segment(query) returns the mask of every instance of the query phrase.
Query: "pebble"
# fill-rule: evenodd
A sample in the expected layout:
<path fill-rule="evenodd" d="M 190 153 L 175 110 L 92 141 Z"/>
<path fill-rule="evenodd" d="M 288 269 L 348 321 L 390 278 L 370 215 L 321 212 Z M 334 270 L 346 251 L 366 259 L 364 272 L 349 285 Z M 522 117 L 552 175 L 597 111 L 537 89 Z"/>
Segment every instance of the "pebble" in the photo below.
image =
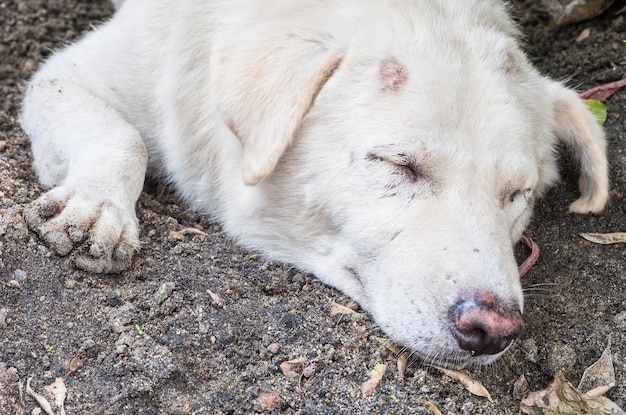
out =
<path fill-rule="evenodd" d="M 280 351 L 281 347 L 280 344 L 276 343 L 271 343 L 267 348 L 268 352 L 272 354 L 273 355 L 277 355 Z"/>
<path fill-rule="evenodd" d="M 110 314 L 110 323 L 113 331 L 118 334 L 122 333 L 127 330 L 127 326 L 131 325 L 132 319 L 132 314 L 135 308 L 131 303 L 127 303 L 113 310 Z"/>
<path fill-rule="evenodd" d="M 312 365 L 307 366 L 303 369 L 302 374 L 304 377 L 309 378 L 313 376 L 315 374 L 316 368 L 315 364 L 310 364 Z"/>
<path fill-rule="evenodd" d="M 6 329 L 7 328 L 7 324 L 6 320 L 8 315 L 8 309 L 6 308 L 0 308 L 0 330 Z"/>
<path fill-rule="evenodd" d="M 623 311 L 614 316 L 613 320 L 617 326 L 621 329 L 626 329 L 626 311 Z"/>
<path fill-rule="evenodd" d="M 19 379 L 18 372 L 17 368 L 13 367 L 11 367 L 7 369 L 7 374 L 13 382 L 14 381 L 18 381 Z"/>
<path fill-rule="evenodd" d="M 13 273 L 13 276 L 15 280 L 20 281 L 24 281 L 27 279 L 28 275 L 27 272 L 20 269 L 16 269 Z"/>
<path fill-rule="evenodd" d="M 97 356 L 99 352 L 97 345 L 94 340 L 90 339 L 86 339 L 83 343 L 82 348 L 84 351 L 87 357 L 92 358 L 98 357 Z"/>

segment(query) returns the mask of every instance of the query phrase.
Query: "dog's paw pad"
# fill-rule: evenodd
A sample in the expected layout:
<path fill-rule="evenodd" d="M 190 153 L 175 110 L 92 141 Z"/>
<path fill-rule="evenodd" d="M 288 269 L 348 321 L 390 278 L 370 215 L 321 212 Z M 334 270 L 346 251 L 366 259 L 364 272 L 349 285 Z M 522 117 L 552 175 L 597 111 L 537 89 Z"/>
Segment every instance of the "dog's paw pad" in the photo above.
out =
<path fill-rule="evenodd" d="M 130 244 L 123 241 L 118 244 L 113 250 L 106 251 L 100 246 L 95 249 L 93 244 L 87 252 L 78 253 L 73 259 L 75 266 L 86 271 L 94 273 L 118 273 L 127 269 L 130 265 L 135 249 L 134 244 Z"/>
<path fill-rule="evenodd" d="M 24 218 L 29 227 L 39 235 L 54 252 L 61 256 L 65 256 L 76 250 L 72 261 L 77 267 L 90 272 L 99 273 L 120 272 L 128 267 L 134 252 L 139 246 L 138 227 L 134 212 L 109 199 L 92 195 L 86 195 L 56 187 L 25 208 Z"/>
<path fill-rule="evenodd" d="M 32 229 L 36 231 L 47 220 L 57 215 L 63 208 L 62 203 L 59 201 L 48 199 L 44 196 L 25 207 L 24 212 L 24 219 L 27 225 Z"/>
<path fill-rule="evenodd" d="M 602 197 L 596 197 L 594 198 L 581 198 L 577 200 L 570 204 L 569 211 L 572 213 L 584 214 L 593 213 L 598 213 L 602 211 L 605 207 L 608 198 Z"/>
<path fill-rule="evenodd" d="M 54 250 L 54 252 L 61 256 L 66 256 L 72 251 L 74 247 L 74 243 L 66 232 L 63 230 L 53 229 L 55 228 L 49 229 L 43 224 L 39 229 L 38 233 L 43 240 Z"/>

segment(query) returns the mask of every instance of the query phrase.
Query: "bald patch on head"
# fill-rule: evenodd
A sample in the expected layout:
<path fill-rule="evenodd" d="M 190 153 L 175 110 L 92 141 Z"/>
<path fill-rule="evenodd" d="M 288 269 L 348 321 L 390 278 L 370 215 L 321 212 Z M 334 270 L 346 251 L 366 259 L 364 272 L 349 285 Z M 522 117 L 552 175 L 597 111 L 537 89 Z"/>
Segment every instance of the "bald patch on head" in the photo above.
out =
<path fill-rule="evenodd" d="M 388 57 L 382 61 L 380 69 L 380 79 L 384 89 L 398 90 L 406 81 L 408 74 L 405 66 L 398 62 L 396 58 L 392 57 Z"/>

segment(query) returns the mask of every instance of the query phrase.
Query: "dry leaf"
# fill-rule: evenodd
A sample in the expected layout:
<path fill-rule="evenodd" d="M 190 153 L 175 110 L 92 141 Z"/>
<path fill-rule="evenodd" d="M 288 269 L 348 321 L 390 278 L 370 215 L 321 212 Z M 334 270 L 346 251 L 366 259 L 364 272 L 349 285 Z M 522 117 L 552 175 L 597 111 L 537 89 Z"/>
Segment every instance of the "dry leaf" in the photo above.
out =
<path fill-rule="evenodd" d="M 26 384 L 26 393 L 35 400 L 40 407 L 45 411 L 47 415 L 55 415 L 50 404 L 44 396 L 35 392 L 31 387 L 30 384 L 32 377 L 28 377 Z"/>
<path fill-rule="evenodd" d="M 554 380 L 545 390 L 530 393 L 521 403 L 521 412 L 528 415 L 575 415 L 588 414 L 593 415 L 616 414 L 624 415 L 625 413 L 614 403 L 607 398 L 601 396 L 597 397 L 589 397 L 576 390 L 565 378 L 560 371 L 555 376 Z"/>
<path fill-rule="evenodd" d="M 626 233 L 622 232 L 617 232 L 615 233 L 580 233 L 580 236 L 589 241 L 598 244 L 605 244 L 626 243 Z"/>
<path fill-rule="evenodd" d="M 585 28 L 577 37 L 575 40 L 575 42 L 581 42 L 586 39 L 590 36 L 591 32 L 590 28 Z"/>
<path fill-rule="evenodd" d="M 83 364 L 78 354 L 70 361 L 68 372 L 64 375 L 64 379 L 65 379 L 75 371 L 82 367 L 84 365 Z"/>
<path fill-rule="evenodd" d="M 273 392 L 267 393 L 262 391 L 259 396 L 260 407 L 264 410 L 271 411 L 275 409 L 276 405 L 280 403 L 283 400 L 280 394 Z"/>
<path fill-rule="evenodd" d="M 331 316 L 333 316 L 339 314 L 354 314 L 355 312 L 354 310 L 346 306 L 333 302 L 331 304 L 331 312 L 330 310 Z"/>
<path fill-rule="evenodd" d="M 207 234 L 201 230 L 196 228 L 191 227 L 189 228 L 185 228 L 179 231 L 182 235 L 195 235 L 206 236 Z"/>
<path fill-rule="evenodd" d="M 377 337 L 376 336 L 376 341 L 383 345 L 386 348 L 390 351 L 395 354 L 399 354 L 399 348 L 394 342 L 387 338 Z"/>
<path fill-rule="evenodd" d="M 432 403 L 429 401 L 419 399 L 427 406 L 427 407 L 433 414 L 438 415 L 443 415 L 441 411 Z"/>
<path fill-rule="evenodd" d="M 603 395 L 609 390 L 616 385 L 615 373 L 613 365 L 609 339 L 609 343 L 598 360 L 584 371 L 579 384 L 577 390 L 582 393 L 587 397 L 592 398 L 598 397 Z"/>
<path fill-rule="evenodd" d="M 553 382 L 544 390 L 531 393 L 521 402 L 521 412 L 530 415 L 574 415 L 583 414 L 598 415 L 611 414 L 626 415 L 614 402 L 602 396 L 616 384 L 609 339 L 609 343 L 598 360 L 585 370 L 577 389 L 572 386 L 565 378 L 561 372 L 557 373 Z"/>
<path fill-rule="evenodd" d="M 225 304 L 225 301 L 221 296 L 214 292 L 208 289 L 206 291 L 212 299 L 220 308 L 224 308 Z"/>
<path fill-rule="evenodd" d="M 617 81 L 595 87 L 588 90 L 580 94 L 581 99 L 594 99 L 600 101 L 604 101 L 626 85 L 626 78 L 621 80 Z"/>
<path fill-rule="evenodd" d="M 400 350 L 406 350 L 403 348 L 401 349 L 400 347 L 388 338 L 376 337 L 376 341 L 383 345 L 386 348 L 394 354 L 398 356 L 397 365 L 398 373 L 400 380 L 404 380 L 404 375 L 406 368 L 408 364 L 409 354 Z"/>
<path fill-rule="evenodd" d="M 377 363 L 374 368 L 370 371 L 368 380 L 361 384 L 361 388 L 363 393 L 368 396 L 373 394 L 373 393 L 380 383 L 387 369 L 387 365 L 382 363 Z"/>
<path fill-rule="evenodd" d="M 186 240 L 186 236 L 189 235 L 195 235 L 206 236 L 206 233 L 198 229 L 194 228 L 185 228 L 179 231 L 171 231 L 170 233 L 170 237 L 174 239 L 182 241 Z"/>
<path fill-rule="evenodd" d="M 397 362 L 397 366 L 398 374 L 400 381 L 404 380 L 404 375 L 408 364 L 409 354 L 406 352 L 404 352 L 399 355 Z"/>
<path fill-rule="evenodd" d="M 53 383 L 43 388 L 54 397 L 54 402 L 58 410 L 58 415 L 66 415 L 64 408 L 64 402 L 67 393 L 67 389 L 65 384 L 62 378 L 57 378 Z"/>
<path fill-rule="evenodd" d="M 460 381 L 466 388 L 469 391 L 474 395 L 487 398 L 490 402 L 494 402 L 493 401 L 487 389 L 479 382 L 472 379 L 467 375 L 461 372 L 456 371 L 436 366 L 433 366 L 445 374 L 451 377 Z"/>
<path fill-rule="evenodd" d="M 281 363 L 280 367 L 284 375 L 294 380 L 299 380 L 301 376 L 302 369 L 309 365 L 309 360 L 303 357 L 301 357 L 292 360 Z M 301 371 L 295 371 L 299 369 Z"/>
<path fill-rule="evenodd" d="M 57 415 L 66 415 L 64 408 L 64 401 L 66 397 L 67 391 L 63 378 L 58 378 L 51 384 L 43 388 L 47 393 L 49 398 L 53 399 L 54 406 L 58 411 Z M 27 379 L 26 386 L 26 393 L 34 399 L 47 415 L 55 415 L 53 408 L 47 398 L 33 390 L 30 385 L 32 377 Z"/>

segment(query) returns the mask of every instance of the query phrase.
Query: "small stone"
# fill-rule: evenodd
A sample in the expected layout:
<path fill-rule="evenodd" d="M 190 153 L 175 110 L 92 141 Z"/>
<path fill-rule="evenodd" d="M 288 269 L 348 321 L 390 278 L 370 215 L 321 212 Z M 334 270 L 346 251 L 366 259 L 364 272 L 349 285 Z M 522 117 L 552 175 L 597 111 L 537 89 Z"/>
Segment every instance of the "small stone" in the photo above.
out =
<path fill-rule="evenodd" d="M 110 292 L 112 293 L 107 293 L 106 296 L 105 302 L 107 306 L 113 307 L 117 307 L 123 304 L 123 302 L 117 294 L 118 293 Z"/>
<path fill-rule="evenodd" d="M 276 355 L 280 352 L 281 348 L 280 344 L 276 343 L 271 343 L 267 348 L 268 352 L 272 354 L 272 355 Z"/>
<path fill-rule="evenodd" d="M 7 328 L 7 324 L 6 320 L 8 315 L 8 309 L 6 308 L 0 308 L 0 330 L 6 329 Z"/>
<path fill-rule="evenodd" d="M 303 369 L 302 374 L 305 378 L 309 378 L 313 376 L 315 374 L 316 368 L 314 364 L 310 364 L 312 365 L 307 366 Z"/>
<path fill-rule="evenodd" d="M 617 326 L 621 329 L 626 329 L 626 311 L 622 311 L 613 317 L 613 320 Z"/>
<path fill-rule="evenodd" d="M 96 358 L 99 352 L 97 345 L 94 340 L 90 339 L 86 339 L 83 343 L 82 348 L 83 349 L 86 356 L 90 358 Z"/>
<path fill-rule="evenodd" d="M 277 405 L 283 401 L 282 397 L 277 393 L 261 393 L 259 396 L 259 401 L 261 408 L 265 411 L 271 411 L 275 409 Z"/>
<path fill-rule="evenodd" d="M 7 369 L 7 374 L 13 382 L 14 381 L 18 381 L 19 379 L 18 372 L 17 368 L 13 367 L 11 367 Z"/>
<path fill-rule="evenodd" d="M 13 273 L 13 276 L 15 280 L 20 281 L 25 281 L 27 278 L 28 274 L 24 271 L 20 269 L 16 269 Z"/>

